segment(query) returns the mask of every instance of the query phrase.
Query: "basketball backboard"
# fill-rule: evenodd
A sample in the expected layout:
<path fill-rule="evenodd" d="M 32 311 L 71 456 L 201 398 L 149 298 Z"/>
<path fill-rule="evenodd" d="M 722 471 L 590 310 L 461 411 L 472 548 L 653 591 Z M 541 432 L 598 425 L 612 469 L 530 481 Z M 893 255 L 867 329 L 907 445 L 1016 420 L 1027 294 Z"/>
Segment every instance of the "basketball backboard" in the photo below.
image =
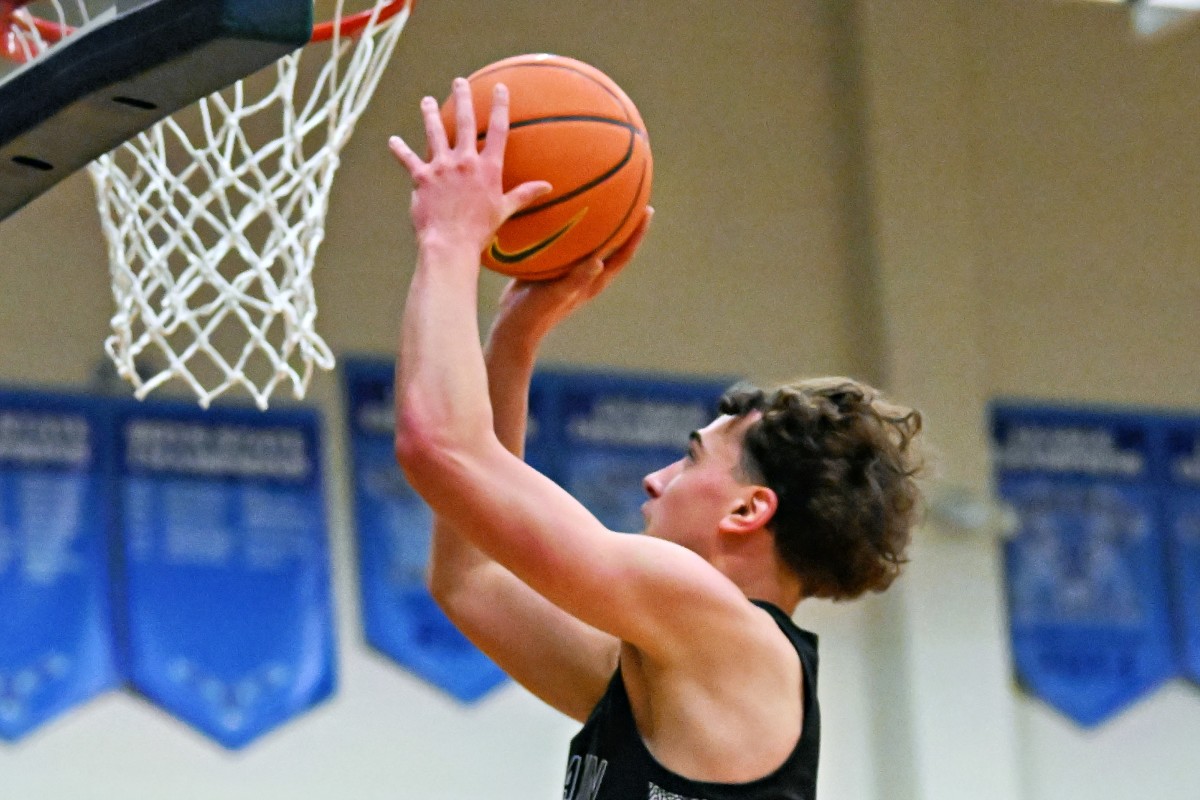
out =
<path fill-rule="evenodd" d="M 0 220 L 6 217 L 68 175 L 168 115 L 278 59 L 309 41 L 312 31 L 313 4 L 306 0 L 40 0 L 17 4 L 3 33 L 9 64 L 0 83 Z M 58 42 L 58 29 L 74 30 Z"/>

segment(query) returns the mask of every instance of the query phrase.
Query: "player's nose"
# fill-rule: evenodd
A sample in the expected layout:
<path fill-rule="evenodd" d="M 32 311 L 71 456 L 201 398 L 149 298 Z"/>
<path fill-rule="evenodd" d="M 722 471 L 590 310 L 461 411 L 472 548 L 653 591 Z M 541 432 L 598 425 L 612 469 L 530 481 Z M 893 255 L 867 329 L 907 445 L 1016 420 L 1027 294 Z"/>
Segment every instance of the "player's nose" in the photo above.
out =
<path fill-rule="evenodd" d="M 643 487 L 647 495 L 652 499 L 659 497 L 662 493 L 669 480 L 673 469 L 677 466 L 677 462 L 663 467 L 656 471 L 648 474 L 643 479 Z"/>

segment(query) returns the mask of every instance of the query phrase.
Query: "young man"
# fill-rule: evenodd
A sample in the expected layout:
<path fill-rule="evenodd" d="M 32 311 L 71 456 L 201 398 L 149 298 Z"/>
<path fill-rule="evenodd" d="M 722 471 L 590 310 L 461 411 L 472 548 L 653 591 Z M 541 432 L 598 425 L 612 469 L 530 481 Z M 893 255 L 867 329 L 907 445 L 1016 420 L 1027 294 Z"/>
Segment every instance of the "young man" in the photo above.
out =
<path fill-rule="evenodd" d="M 582 264 L 560 280 L 542 283 L 512 282 L 505 291 L 485 348 L 481 347 L 476 312 L 480 253 L 507 216 L 550 189 L 545 183 L 529 183 L 503 193 L 500 180 L 508 121 L 507 93 L 497 86 L 483 152 L 466 136 L 450 147 L 433 98 L 421 102 L 431 156 L 427 163 L 396 137 L 389 145 L 415 181 L 411 210 L 419 254 L 403 317 L 397 371 L 397 456 L 409 480 L 436 513 L 430 589 L 454 622 L 511 676 L 549 704 L 586 724 L 572 744 L 563 796 L 569 800 L 758 800 L 814 797 L 819 732 L 815 637 L 794 627 L 789 616 L 804 597 L 847 598 L 888 586 L 899 570 L 918 502 L 911 442 L 921 426 L 917 413 L 886 403 L 870 388 L 846 379 L 809 380 L 770 392 L 735 388 L 722 399 L 722 416 L 695 432 L 682 459 L 646 477 L 645 536 L 614 534 L 562 489 L 521 461 L 527 394 L 539 343 L 555 325 L 606 287 L 637 247 L 649 216 L 629 244 L 607 260 Z M 457 130 L 476 129 L 467 83 L 454 82 Z"/>

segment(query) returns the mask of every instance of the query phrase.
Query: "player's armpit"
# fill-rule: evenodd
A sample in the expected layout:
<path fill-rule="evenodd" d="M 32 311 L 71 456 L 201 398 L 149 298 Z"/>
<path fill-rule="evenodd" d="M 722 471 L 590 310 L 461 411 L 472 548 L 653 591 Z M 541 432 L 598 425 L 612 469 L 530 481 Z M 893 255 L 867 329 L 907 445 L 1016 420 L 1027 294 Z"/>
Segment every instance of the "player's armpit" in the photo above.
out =
<path fill-rule="evenodd" d="M 436 600 L 460 631 L 512 678 L 548 705 L 581 722 L 585 720 L 601 697 L 616 667 L 619 645 L 616 638 L 581 621 L 551 603 L 495 561 L 478 565 L 452 583 L 434 581 L 431 585 Z"/>

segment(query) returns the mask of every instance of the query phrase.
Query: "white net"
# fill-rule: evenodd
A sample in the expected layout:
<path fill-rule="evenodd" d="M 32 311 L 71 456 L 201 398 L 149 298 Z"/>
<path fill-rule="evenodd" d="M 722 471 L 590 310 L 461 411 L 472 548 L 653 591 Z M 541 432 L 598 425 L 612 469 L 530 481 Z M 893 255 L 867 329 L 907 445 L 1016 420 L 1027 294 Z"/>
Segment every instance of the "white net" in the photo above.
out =
<path fill-rule="evenodd" d="M 139 399 L 174 379 L 186 383 L 204 406 L 236 386 L 245 389 L 260 408 L 266 408 L 273 391 L 283 383 L 297 399 L 304 398 L 315 368 L 332 369 L 334 356 L 315 328 L 317 313 L 312 276 L 316 254 L 323 238 L 330 189 L 342 150 L 373 93 L 408 18 L 408 4 L 391 16 L 398 2 L 378 0 L 360 33 L 344 36 L 338 24 L 346 13 L 340 0 L 336 5 L 333 37 L 283 58 L 272 68 L 205 99 L 90 164 L 107 244 L 116 308 L 105 347 L 120 375 L 132 384 Z"/>

